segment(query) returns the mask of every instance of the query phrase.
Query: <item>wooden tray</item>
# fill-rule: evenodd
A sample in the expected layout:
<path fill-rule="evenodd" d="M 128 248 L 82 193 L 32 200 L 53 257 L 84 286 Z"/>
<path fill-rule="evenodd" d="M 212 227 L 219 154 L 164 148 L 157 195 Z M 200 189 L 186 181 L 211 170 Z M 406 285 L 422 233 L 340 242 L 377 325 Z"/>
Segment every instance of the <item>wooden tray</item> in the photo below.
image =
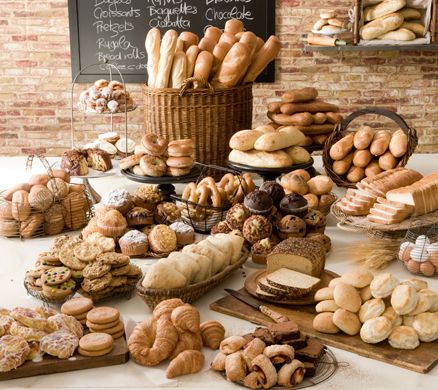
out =
<path fill-rule="evenodd" d="M 364 343 L 359 336 L 350 336 L 343 334 L 325 334 L 315 331 L 312 326 L 313 319 L 315 315 L 314 305 L 291 307 L 269 304 L 267 306 L 281 313 L 297 323 L 301 331 L 320 340 L 324 344 L 348 351 L 359 355 L 381 361 L 407 369 L 421 373 L 425 373 L 431 370 L 438 361 L 438 342 L 426 343 L 422 343 L 416 350 L 401 350 L 390 347 L 387 341 L 372 345 Z M 256 324 L 265 325 L 272 323 L 271 319 L 260 312 L 231 296 L 226 296 L 211 304 L 210 309 L 249 321 Z M 239 291 L 244 294 L 248 294 L 243 288 Z"/>
<path fill-rule="evenodd" d="M 251 295 L 262 301 L 266 302 L 270 302 L 275 304 L 288 305 L 310 305 L 315 303 L 314 296 L 314 291 L 302 297 L 294 299 L 286 299 L 282 300 L 276 299 L 270 299 L 267 297 L 261 297 L 256 294 L 258 280 L 266 274 L 266 270 L 264 269 L 255 272 L 249 275 L 245 280 L 244 286 L 247 292 Z M 315 290 L 323 287 L 327 287 L 329 282 L 333 279 L 339 276 L 335 273 L 331 271 L 325 270 L 324 271 L 321 277 L 321 282 Z"/>
<path fill-rule="evenodd" d="M 377 236 L 383 238 L 403 238 L 408 230 L 414 228 L 426 228 L 438 223 L 438 210 L 428 214 L 416 217 L 409 218 L 397 224 L 384 225 L 368 221 L 365 216 L 350 216 L 343 213 L 338 206 L 339 200 L 331 205 L 331 212 L 339 222 L 338 222 L 337 226 L 341 229 L 348 231 L 361 232 L 365 232 L 373 236 Z"/>
<path fill-rule="evenodd" d="M 120 337 L 114 341 L 112 353 L 98 357 L 86 357 L 82 356 L 77 353 L 70 359 L 61 359 L 45 354 L 42 361 L 38 362 L 27 361 L 21 366 L 16 369 L 9 372 L 4 372 L 0 373 L 0 381 L 34 376 L 73 371 L 101 367 L 123 364 L 127 362 L 129 358 L 129 353 L 127 343 L 124 337 Z"/>

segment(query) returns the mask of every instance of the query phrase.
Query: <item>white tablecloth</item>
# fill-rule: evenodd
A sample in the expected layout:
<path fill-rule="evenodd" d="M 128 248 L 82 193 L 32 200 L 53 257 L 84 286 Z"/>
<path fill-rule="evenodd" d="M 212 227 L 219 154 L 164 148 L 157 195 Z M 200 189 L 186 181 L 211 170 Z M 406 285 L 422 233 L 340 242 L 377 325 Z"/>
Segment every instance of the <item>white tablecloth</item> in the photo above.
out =
<path fill-rule="evenodd" d="M 238 386 L 225 381 L 218 374 L 205 370 L 198 374 L 179 378 L 169 383 L 162 383 L 164 365 L 156 369 L 145 368 L 130 361 L 124 365 L 19 379 L 0 383 L 0 388 L 27 388 L 110 389 L 117 388 L 132 389 L 139 388 L 178 387 L 188 389 L 202 388 L 221 389 L 239 388 Z M 314 388 L 332 390 L 347 389 L 363 390 L 378 389 L 438 389 L 438 366 L 426 375 L 413 372 L 337 349 L 332 348 L 339 362 L 345 362 L 331 379 Z M 0 238 L 0 248 L 2 256 L 0 271 L 0 307 L 11 308 L 17 306 L 38 306 L 40 302 L 26 294 L 23 284 L 24 272 L 32 266 L 38 253 L 47 249 L 52 239 L 48 238 L 33 239 L 24 241 Z M 229 335 L 247 332 L 255 328 L 253 324 L 209 310 L 209 304 L 224 295 L 223 288 L 228 287 L 238 289 L 243 285 L 244 274 L 239 270 L 225 282 L 196 302 L 196 307 L 200 310 L 202 320 L 217 319 L 223 323 Z M 331 237 L 333 246 L 327 260 L 326 268 L 341 273 L 354 267 L 353 263 L 339 254 L 339 249 L 356 241 L 367 240 L 364 234 L 350 233 L 337 229 L 334 218 L 330 217 L 326 233 Z M 25 159 L 21 157 L 0 157 L 0 168 L 1 188 L 6 188 L 10 185 L 26 179 L 29 174 L 24 169 Z M 108 302 L 119 309 L 125 321 L 140 321 L 150 316 L 150 310 L 138 296 L 134 295 L 132 299 Z M 119 175 L 91 180 L 92 185 L 101 193 L 111 188 L 122 187 L 132 190 L 139 185 Z M 408 165 L 426 175 L 438 169 L 438 154 L 414 155 Z M 401 279 L 412 277 L 400 263 L 394 263 L 387 269 Z M 426 278 L 431 288 L 438 291 L 438 277 Z M 143 268 L 153 260 L 133 260 Z M 244 267 L 247 274 L 256 268 L 249 262 Z M 321 158 L 316 158 L 315 168 L 321 169 Z M 213 356 L 207 351 L 207 360 Z M 39 165 L 35 163 L 35 170 L 39 170 Z"/>

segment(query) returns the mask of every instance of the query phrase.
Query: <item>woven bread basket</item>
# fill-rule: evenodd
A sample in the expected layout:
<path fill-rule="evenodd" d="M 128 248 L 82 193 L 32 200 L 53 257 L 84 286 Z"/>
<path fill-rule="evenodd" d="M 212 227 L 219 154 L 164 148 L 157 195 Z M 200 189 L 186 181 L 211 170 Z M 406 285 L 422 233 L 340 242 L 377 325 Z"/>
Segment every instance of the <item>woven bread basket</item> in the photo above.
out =
<path fill-rule="evenodd" d="M 337 125 L 334 130 L 327 139 L 324 145 L 323 154 L 323 162 L 325 170 L 328 176 L 333 180 L 335 184 L 341 187 L 354 188 L 357 184 L 346 180 L 346 175 L 340 176 L 333 171 L 333 165 L 334 161 L 330 156 L 330 149 L 334 144 L 345 136 L 349 132 L 348 127 L 353 120 L 359 117 L 370 114 L 374 114 L 386 117 L 394 121 L 407 136 L 408 140 L 408 145 L 406 154 L 400 157 L 396 167 L 404 167 L 413 153 L 418 143 L 418 139 L 416 130 L 408 125 L 404 119 L 398 114 L 383 108 L 374 107 L 376 108 L 367 108 L 356 111 L 344 119 L 342 123 Z"/>
<path fill-rule="evenodd" d="M 171 141 L 176 139 L 191 138 L 195 144 L 194 160 L 202 163 L 224 166 L 229 152 L 228 141 L 236 131 L 252 128 L 252 83 L 227 89 L 215 89 L 204 79 L 188 78 L 179 89 L 166 88 L 162 89 L 154 89 L 145 84 L 142 89 L 143 93 L 144 113 L 145 128 L 147 133 L 154 133 Z M 205 88 L 197 89 L 190 88 L 195 81 L 199 83 Z"/>

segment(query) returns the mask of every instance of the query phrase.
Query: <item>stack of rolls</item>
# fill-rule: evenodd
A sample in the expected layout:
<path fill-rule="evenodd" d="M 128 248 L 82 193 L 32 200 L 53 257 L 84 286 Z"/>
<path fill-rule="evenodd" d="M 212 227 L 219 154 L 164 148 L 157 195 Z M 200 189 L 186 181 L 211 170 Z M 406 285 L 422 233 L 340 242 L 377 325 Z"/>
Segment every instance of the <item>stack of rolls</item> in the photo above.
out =
<path fill-rule="evenodd" d="M 159 29 L 155 28 L 149 30 L 146 38 L 148 85 L 152 88 L 180 88 L 186 79 L 193 77 L 211 82 L 215 88 L 229 88 L 255 81 L 269 63 L 274 60 L 280 49 L 280 42 L 276 36 L 272 36 L 265 42 L 251 31 L 245 31 L 243 22 L 232 18 L 225 23 L 224 32 L 215 26 L 207 28 L 204 35 L 201 39 L 194 33 L 186 31 L 179 34 L 174 30 L 167 30 L 162 39 Z M 196 82 L 193 88 L 203 88 L 204 86 Z"/>

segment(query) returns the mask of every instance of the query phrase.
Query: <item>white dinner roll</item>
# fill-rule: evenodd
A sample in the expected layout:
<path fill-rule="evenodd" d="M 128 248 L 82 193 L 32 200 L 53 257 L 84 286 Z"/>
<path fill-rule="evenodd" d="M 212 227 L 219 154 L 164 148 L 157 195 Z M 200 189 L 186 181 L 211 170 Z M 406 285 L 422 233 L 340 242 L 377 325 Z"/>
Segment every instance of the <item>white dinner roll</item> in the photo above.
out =
<path fill-rule="evenodd" d="M 339 332 L 339 328 L 333 323 L 333 313 L 329 312 L 323 312 L 325 313 L 320 313 L 315 316 L 313 320 L 313 326 L 314 330 L 315 330 L 322 333 L 334 334 Z"/>
<path fill-rule="evenodd" d="M 398 285 L 393 291 L 391 297 L 391 304 L 394 309 L 397 313 L 401 315 L 405 315 L 411 313 L 414 309 L 418 301 L 418 294 L 415 288 L 411 285 Z"/>
<path fill-rule="evenodd" d="M 437 316 L 433 313 L 425 312 L 427 313 L 421 313 L 416 316 L 412 326 L 418 334 L 420 341 L 425 342 L 431 342 L 438 339 L 438 323 Z"/>
<path fill-rule="evenodd" d="M 339 283 L 334 289 L 333 294 L 333 298 L 338 306 L 342 308 L 350 311 L 355 312 L 359 311 L 361 304 L 361 299 L 358 291 L 352 286 L 344 283 Z"/>
<path fill-rule="evenodd" d="M 363 303 L 359 311 L 359 318 L 362 323 L 363 323 L 372 318 L 378 317 L 384 313 L 385 309 L 385 304 L 381 298 L 374 298 Z"/>
<path fill-rule="evenodd" d="M 362 326 L 360 333 L 361 338 L 364 342 L 373 344 L 378 343 L 386 339 L 390 334 L 392 330 L 392 325 L 388 318 L 381 316 L 366 321 Z"/>
<path fill-rule="evenodd" d="M 415 287 L 417 291 L 419 291 L 423 289 L 427 289 L 428 288 L 428 284 L 427 282 L 417 278 L 412 278 L 402 282 L 401 284 L 409 284 Z"/>
<path fill-rule="evenodd" d="M 411 350 L 417 348 L 420 344 L 418 336 L 416 332 L 412 327 L 406 326 L 396 326 L 392 331 L 388 338 L 389 344 L 394 348 Z"/>
<path fill-rule="evenodd" d="M 316 291 L 315 295 L 314 296 L 315 301 L 333 300 L 334 296 L 333 295 L 334 288 L 330 287 L 325 287 Z"/>
<path fill-rule="evenodd" d="M 335 302 L 334 300 L 323 300 L 325 301 L 318 302 L 318 303 L 315 307 L 316 312 L 320 313 L 325 312 L 335 312 L 339 307 Z"/>
<path fill-rule="evenodd" d="M 435 295 L 438 296 L 434 291 L 427 289 L 422 289 L 424 290 L 417 291 L 418 299 L 417 303 L 413 311 L 408 314 L 412 315 L 415 316 L 415 315 L 423 313 L 429 310 L 433 303 L 434 303 Z"/>
<path fill-rule="evenodd" d="M 392 274 L 388 273 L 384 273 L 374 277 L 374 278 L 370 284 L 371 293 L 374 298 L 384 298 L 389 297 L 394 289 L 399 283 L 398 279 L 395 278 Z"/>
<path fill-rule="evenodd" d="M 431 312 L 438 312 L 438 297 L 435 301 L 434 299 L 434 304 L 433 302 L 429 310 Z"/>
<path fill-rule="evenodd" d="M 371 289 L 370 286 L 367 286 L 359 290 L 359 292 L 362 302 L 365 302 L 371 299 L 372 297 Z"/>
<path fill-rule="evenodd" d="M 405 327 L 406 326 L 412 327 L 413 325 L 414 319 L 415 321 L 415 316 L 408 315 L 404 315 L 403 317 L 402 315 L 402 323 Z"/>
<path fill-rule="evenodd" d="M 395 311 L 391 306 L 388 306 L 382 314 L 382 316 L 386 317 L 391 322 L 393 327 L 396 326 L 398 326 L 402 324 L 402 317 L 398 314 Z"/>
<path fill-rule="evenodd" d="M 341 308 L 336 310 L 333 316 L 333 323 L 341 330 L 345 333 L 352 336 L 358 334 L 361 328 L 361 324 L 357 315 L 357 314 L 351 312 L 347 310 Z"/>
<path fill-rule="evenodd" d="M 342 277 L 338 277 L 333 279 L 329 282 L 328 287 L 332 287 L 334 288 L 337 284 L 342 283 L 341 278 Z"/>
<path fill-rule="evenodd" d="M 373 279 L 373 275 L 370 271 L 362 269 L 357 269 L 355 270 L 349 271 L 345 273 L 341 276 L 341 281 L 352 286 L 360 289 L 365 287 L 369 285 Z"/>

